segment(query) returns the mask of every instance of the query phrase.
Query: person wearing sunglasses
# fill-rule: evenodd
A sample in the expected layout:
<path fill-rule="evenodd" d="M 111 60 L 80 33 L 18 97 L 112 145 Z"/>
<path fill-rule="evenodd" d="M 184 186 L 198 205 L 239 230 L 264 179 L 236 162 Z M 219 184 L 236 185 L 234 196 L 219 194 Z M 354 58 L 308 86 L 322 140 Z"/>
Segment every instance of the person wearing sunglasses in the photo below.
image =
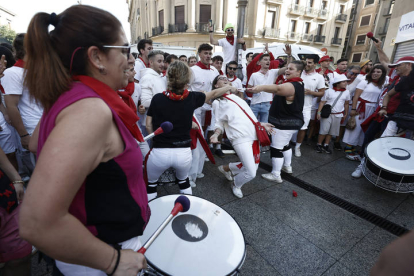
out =
<path fill-rule="evenodd" d="M 59 14 L 37 13 L 30 22 L 26 36 L 25 45 L 27 50 L 26 83 L 32 97 L 43 105 L 45 111 L 38 126 L 37 163 L 26 192 L 20 214 L 20 236 L 56 260 L 57 267 L 63 275 L 136 275 L 147 265 L 144 255 L 136 252 L 141 246 L 139 239 L 151 217 L 142 168 L 142 154 L 136 140 L 143 141 L 137 125 L 138 117 L 120 98 L 117 91 L 127 86 L 129 73 L 128 59 L 129 45 L 120 21 L 107 11 L 85 5 L 74 5 Z M 55 26 L 49 33 L 49 25 Z"/>
<path fill-rule="evenodd" d="M 238 66 L 237 62 L 233 61 L 232 60 L 229 64 L 228 62 L 226 69 L 227 67 L 226 73 L 228 80 L 232 85 L 233 86 L 237 88 L 239 92 L 238 91 L 238 96 L 242 98 L 243 98 L 244 93 L 243 90 L 243 86 L 241 80 L 238 78 L 237 78 L 235 74 Z"/>
<path fill-rule="evenodd" d="M 225 65 L 231 61 L 236 61 L 237 59 L 237 44 L 242 44 L 242 48 L 245 52 L 246 50 L 246 44 L 243 38 L 237 38 L 234 34 L 235 29 L 232 23 L 227 23 L 225 26 L 224 30 L 226 34 L 226 37 L 218 40 L 214 39 L 213 29 L 212 25 L 209 29 L 210 35 L 210 43 L 217 46 L 221 46 L 223 48 L 224 60 L 222 69 L 224 72 L 225 68 Z"/>

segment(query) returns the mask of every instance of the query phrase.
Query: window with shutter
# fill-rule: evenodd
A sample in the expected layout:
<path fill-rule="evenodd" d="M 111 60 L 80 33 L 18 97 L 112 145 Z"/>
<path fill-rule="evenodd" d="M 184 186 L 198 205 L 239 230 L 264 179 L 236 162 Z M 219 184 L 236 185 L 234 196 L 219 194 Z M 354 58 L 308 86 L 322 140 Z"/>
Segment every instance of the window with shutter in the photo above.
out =
<path fill-rule="evenodd" d="M 200 5 L 200 14 L 199 23 L 208 23 L 208 22 L 211 18 L 211 5 Z"/>
<path fill-rule="evenodd" d="M 158 13 L 159 17 L 159 26 L 164 26 L 164 10 L 160 10 Z"/>
<path fill-rule="evenodd" d="M 353 56 L 352 61 L 353 63 L 357 63 L 361 61 L 362 55 L 362 53 L 354 53 Z"/>
<path fill-rule="evenodd" d="M 175 9 L 175 24 L 185 24 L 185 14 L 184 5 L 180 6 L 176 6 Z"/>
<path fill-rule="evenodd" d="M 368 16 L 363 16 L 361 19 L 360 27 L 361 26 L 368 26 L 370 22 L 371 16 L 372 15 L 366 15 Z"/>

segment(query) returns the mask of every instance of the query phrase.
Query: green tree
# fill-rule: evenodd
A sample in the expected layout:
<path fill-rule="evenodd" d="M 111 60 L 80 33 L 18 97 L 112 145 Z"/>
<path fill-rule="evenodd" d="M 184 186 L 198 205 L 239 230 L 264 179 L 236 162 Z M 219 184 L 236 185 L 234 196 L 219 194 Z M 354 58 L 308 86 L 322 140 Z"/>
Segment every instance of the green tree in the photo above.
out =
<path fill-rule="evenodd" d="M 5 40 L 11 44 L 16 36 L 16 32 L 13 30 L 8 27 L 10 26 L 4 25 L 0 25 L 0 40 Z"/>

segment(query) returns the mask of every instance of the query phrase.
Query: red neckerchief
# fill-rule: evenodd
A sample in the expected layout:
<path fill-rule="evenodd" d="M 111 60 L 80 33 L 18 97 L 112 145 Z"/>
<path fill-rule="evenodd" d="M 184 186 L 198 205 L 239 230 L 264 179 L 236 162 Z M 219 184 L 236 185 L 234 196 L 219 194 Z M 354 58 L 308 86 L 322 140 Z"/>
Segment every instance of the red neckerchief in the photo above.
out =
<path fill-rule="evenodd" d="M 149 68 L 150 67 L 148 62 L 148 64 L 144 63 L 146 62 L 140 57 L 139 58 L 144 64 L 146 68 Z"/>
<path fill-rule="evenodd" d="M 227 79 L 231 82 L 234 82 L 237 78 L 235 75 L 234 78 L 232 79 L 233 80 Z M 228 76 L 226 77 L 228 78 Z"/>
<path fill-rule="evenodd" d="M 195 64 L 196 65 L 200 67 L 200 68 L 206 70 L 210 70 L 210 65 L 208 65 L 208 67 L 200 61 Z"/>
<path fill-rule="evenodd" d="M 341 75 L 346 73 L 344 72 L 339 71 L 338 67 L 335 71 L 337 73 Z"/>
<path fill-rule="evenodd" d="M 170 100 L 176 101 L 180 101 L 183 100 L 188 97 L 189 93 L 189 92 L 187 89 L 183 91 L 183 93 L 178 95 L 168 90 L 163 92 L 163 94 L 167 96 Z"/>
<path fill-rule="evenodd" d="M 275 83 L 276 84 L 282 84 L 284 81 L 285 80 L 284 75 L 279 75 L 276 80 Z"/>
<path fill-rule="evenodd" d="M 136 140 L 140 142 L 144 142 L 143 137 L 138 127 L 137 122 L 139 118 L 136 113 L 133 112 L 131 108 L 125 108 L 125 104 L 115 91 L 105 84 L 91 77 L 83 75 L 72 76 L 73 80 L 82 82 L 84 84 L 89 87 L 102 98 L 109 107 L 113 109 Z"/>
<path fill-rule="evenodd" d="M 232 45 L 234 45 L 234 35 L 232 36 L 226 36 L 226 40 Z"/>
<path fill-rule="evenodd" d="M 0 83 L 0 89 L 1 93 L 5 94 L 5 91 L 2 85 Z"/>
<path fill-rule="evenodd" d="M 203 148 L 208 158 L 212 163 L 213 164 L 215 164 L 215 160 L 204 137 L 202 133 L 202 129 L 195 117 L 193 115 L 192 121 L 197 124 L 198 128 L 199 129 L 191 129 L 190 134 L 192 140 L 191 144 L 191 148 L 192 150 L 196 148 L 197 146 L 197 138 Z"/>
<path fill-rule="evenodd" d="M 359 74 L 362 75 L 366 75 L 366 73 L 361 70 Z"/>
<path fill-rule="evenodd" d="M 135 88 L 135 86 L 134 82 L 130 82 L 124 89 L 124 91 L 118 91 L 118 95 L 121 96 L 122 100 L 133 110 L 136 115 L 137 112 L 137 108 L 131 96 L 134 92 Z"/>
<path fill-rule="evenodd" d="M 166 76 L 166 70 L 163 70 L 162 73 L 163 76 Z"/>
<path fill-rule="evenodd" d="M 283 80 L 283 83 L 292 82 L 304 82 L 302 81 L 304 80 L 299 77 L 293 77 L 295 78 L 287 79 Z"/>
<path fill-rule="evenodd" d="M 25 63 L 22 59 L 18 59 L 14 65 L 13 66 L 21 68 L 24 68 L 25 64 Z"/>
<path fill-rule="evenodd" d="M 328 69 L 327 68 L 323 74 L 324 75 L 326 75 L 330 73 L 332 73 L 334 72 Z M 318 73 L 321 72 L 322 68 L 323 67 L 316 69 L 317 74 Z"/>
<path fill-rule="evenodd" d="M 220 75 L 224 75 L 223 71 L 221 69 L 219 72 Z"/>
<path fill-rule="evenodd" d="M 333 90 L 338 91 L 345 91 L 346 89 L 345 88 L 341 88 L 333 87 Z"/>

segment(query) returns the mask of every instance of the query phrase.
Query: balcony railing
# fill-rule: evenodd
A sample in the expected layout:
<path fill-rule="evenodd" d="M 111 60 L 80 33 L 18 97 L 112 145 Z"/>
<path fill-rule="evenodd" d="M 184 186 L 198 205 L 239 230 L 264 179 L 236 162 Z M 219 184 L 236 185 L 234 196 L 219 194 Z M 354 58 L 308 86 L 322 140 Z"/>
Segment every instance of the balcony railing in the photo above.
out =
<path fill-rule="evenodd" d="M 152 29 L 152 36 L 156 36 L 161 34 L 164 30 L 164 26 L 158 26 L 153 28 Z"/>
<path fill-rule="evenodd" d="M 304 12 L 305 10 L 304 15 L 304 16 L 309 17 L 314 17 L 318 15 L 318 10 L 314 8 L 310 7 L 305 7 Z"/>
<path fill-rule="evenodd" d="M 196 23 L 196 31 L 200 33 L 208 33 L 209 31 L 209 23 Z"/>
<path fill-rule="evenodd" d="M 293 32 L 288 32 L 286 36 L 287 40 L 290 40 L 295 41 L 299 39 L 300 35 L 299 33 Z"/>
<path fill-rule="evenodd" d="M 169 33 L 180 32 L 186 32 L 187 28 L 187 24 L 183 23 L 184 24 L 169 24 Z"/>
<path fill-rule="evenodd" d="M 346 22 L 347 18 L 347 14 L 338 14 L 336 17 L 335 21 L 337 22 L 344 23 Z"/>
<path fill-rule="evenodd" d="M 303 42 L 311 43 L 313 41 L 314 35 L 312 34 L 303 34 L 301 40 Z"/>
<path fill-rule="evenodd" d="M 336 37 L 332 38 L 331 44 L 334 45 L 338 45 L 339 47 L 342 43 L 342 38 L 336 38 L 338 37 L 334 38 Z"/>
<path fill-rule="evenodd" d="M 279 38 L 280 36 L 280 29 L 270 28 L 265 28 L 263 31 L 263 37 Z"/>
<path fill-rule="evenodd" d="M 329 11 L 327 9 L 323 9 L 319 11 L 318 14 L 318 18 L 325 19 L 328 17 Z"/>
<path fill-rule="evenodd" d="M 320 35 L 315 35 L 314 38 L 314 43 L 318 43 L 321 44 L 325 43 L 325 38 L 327 37 Z"/>
<path fill-rule="evenodd" d="M 302 15 L 304 12 L 304 7 L 300 5 L 296 4 L 292 4 L 290 8 L 290 12 L 291 14 Z"/>

